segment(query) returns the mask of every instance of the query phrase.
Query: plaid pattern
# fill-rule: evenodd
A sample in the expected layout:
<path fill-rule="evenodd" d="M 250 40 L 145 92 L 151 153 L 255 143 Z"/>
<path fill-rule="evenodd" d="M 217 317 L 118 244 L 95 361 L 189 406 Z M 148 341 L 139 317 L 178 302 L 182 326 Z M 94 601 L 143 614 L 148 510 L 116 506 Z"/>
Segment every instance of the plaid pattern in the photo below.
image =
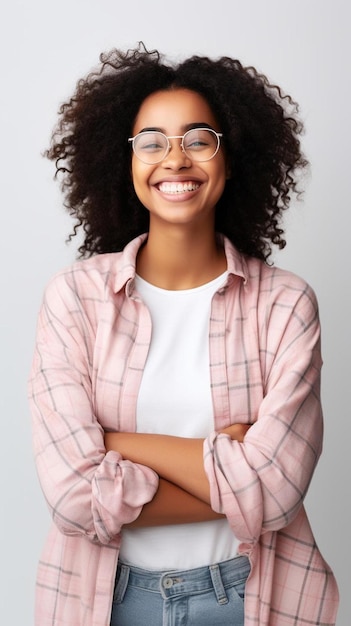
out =
<path fill-rule="evenodd" d="M 307 284 L 295 275 L 239 254 L 228 241 L 224 239 L 229 273 L 227 283 L 213 297 L 210 325 L 210 365 L 216 429 L 238 422 L 253 423 L 242 445 L 213 431 L 204 442 L 204 461 L 211 488 L 212 507 L 226 514 L 233 531 L 241 541 L 240 552 L 249 556 L 253 568 L 246 587 L 245 626 L 332 626 L 335 622 L 339 596 L 335 580 L 316 545 L 302 503 L 321 451 L 322 419 L 319 388 L 321 363 L 318 309 L 314 293 Z M 42 553 L 37 576 L 36 626 L 108 626 L 122 525 L 137 518 L 142 507 L 157 492 L 158 478 L 151 469 L 122 459 L 117 452 L 104 453 L 103 430 L 135 431 L 137 396 L 151 336 L 151 323 L 148 311 L 134 290 L 135 257 L 145 235 L 132 241 L 122 253 L 101 255 L 79 262 L 55 276 L 46 289 L 38 323 L 36 346 L 29 383 L 29 395 L 33 421 L 34 450 L 40 483 L 54 522 Z"/>

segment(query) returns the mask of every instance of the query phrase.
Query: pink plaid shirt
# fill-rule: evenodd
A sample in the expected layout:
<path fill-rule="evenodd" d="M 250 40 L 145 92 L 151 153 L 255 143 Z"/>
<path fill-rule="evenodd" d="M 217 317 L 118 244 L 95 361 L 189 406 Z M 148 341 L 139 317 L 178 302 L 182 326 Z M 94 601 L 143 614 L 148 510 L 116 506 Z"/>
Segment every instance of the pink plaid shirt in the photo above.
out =
<path fill-rule="evenodd" d="M 245 626 L 334 625 L 339 598 L 335 578 L 317 548 L 302 503 L 321 451 L 323 426 L 320 399 L 320 330 L 316 298 L 310 287 L 297 276 L 240 254 L 224 239 L 229 275 L 226 284 L 214 295 L 210 321 L 210 367 L 216 429 L 240 422 L 253 424 L 242 443 L 230 440 L 229 436 L 212 432 L 204 442 L 204 463 L 210 484 L 212 509 L 226 514 L 235 535 L 241 540 L 240 552 L 249 556 L 252 567 L 245 595 Z M 40 560 L 37 579 L 36 626 L 109 626 L 121 527 L 137 518 L 143 505 L 154 497 L 159 479 L 151 469 L 122 459 L 117 452 L 104 453 L 104 430 L 134 431 L 138 391 L 151 337 L 150 315 L 134 288 L 136 254 L 145 236 L 134 239 L 122 253 L 104 254 L 74 264 L 54 277 L 47 287 L 39 317 L 36 346 L 29 384 L 35 456 L 41 487 L 54 520 Z"/>

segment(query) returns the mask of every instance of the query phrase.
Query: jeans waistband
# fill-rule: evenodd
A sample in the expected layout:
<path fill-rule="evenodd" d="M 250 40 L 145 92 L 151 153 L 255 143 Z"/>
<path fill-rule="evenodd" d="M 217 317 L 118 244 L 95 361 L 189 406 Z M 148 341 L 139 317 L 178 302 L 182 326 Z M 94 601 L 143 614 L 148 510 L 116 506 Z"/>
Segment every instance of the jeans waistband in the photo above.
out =
<path fill-rule="evenodd" d="M 225 589 L 247 579 L 250 571 L 250 564 L 247 556 L 239 556 L 232 559 L 212 565 L 187 570 L 151 571 L 120 563 L 118 564 L 116 580 L 116 590 L 117 596 L 123 596 L 128 585 L 156 593 L 160 593 L 165 599 L 186 594 L 199 593 L 214 589 L 218 602 L 227 602 Z"/>

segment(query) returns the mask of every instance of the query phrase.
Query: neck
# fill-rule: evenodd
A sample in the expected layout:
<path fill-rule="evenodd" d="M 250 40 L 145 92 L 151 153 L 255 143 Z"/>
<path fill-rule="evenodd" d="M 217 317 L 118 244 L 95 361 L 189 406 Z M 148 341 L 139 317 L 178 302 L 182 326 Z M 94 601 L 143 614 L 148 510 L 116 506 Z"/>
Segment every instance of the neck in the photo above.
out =
<path fill-rule="evenodd" d="M 168 230 L 162 233 L 158 231 L 157 237 L 151 229 L 146 243 L 139 252 L 137 260 L 137 271 L 140 276 L 149 282 L 164 289 L 175 290 L 194 288 L 212 280 L 225 271 L 227 266 L 224 251 L 219 245 L 214 232 L 202 232 L 196 229 L 184 232 L 184 229 L 172 229 L 172 233 Z"/>

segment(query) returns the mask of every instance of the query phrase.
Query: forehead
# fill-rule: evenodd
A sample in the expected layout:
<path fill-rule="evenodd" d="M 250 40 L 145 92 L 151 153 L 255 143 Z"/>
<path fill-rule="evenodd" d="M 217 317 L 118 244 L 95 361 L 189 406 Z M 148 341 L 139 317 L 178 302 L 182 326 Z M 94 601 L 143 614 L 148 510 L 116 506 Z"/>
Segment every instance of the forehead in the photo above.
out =
<path fill-rule="evenodd" d="M 157 91 L 148 96 L 143 102 L 136 117 L 133 128 L 133 134 L 137 133 L 146 128 L 158 128 L 170 134 L 176 134 L 185 130 L 188 125 L 201 122 L 211 125 L 216 130 L 220 130 L 215 116 L 211 108 L 205 98 L 200 94 L 194 91 L 186 89 L 174 89 L 166 91 Z"/>

